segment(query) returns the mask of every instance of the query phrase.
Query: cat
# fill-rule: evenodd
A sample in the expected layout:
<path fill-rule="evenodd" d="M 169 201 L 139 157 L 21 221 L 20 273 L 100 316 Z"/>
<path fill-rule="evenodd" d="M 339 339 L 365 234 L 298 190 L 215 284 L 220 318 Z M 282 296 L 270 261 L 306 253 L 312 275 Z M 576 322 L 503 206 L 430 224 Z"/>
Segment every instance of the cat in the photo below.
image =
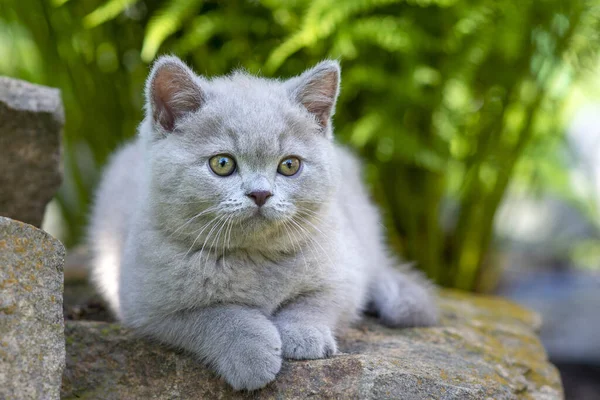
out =
<path fill-rule="evenodd" d="M 282 359 L 319 359 L 336 354 L 336 334 L 358 318 L 363 310 L 377 314 L 383 324 L 394 327 L 431 326 L 438 320 L 434 287 L 414 272 L 398 269 L 384 246 L 384 234 L 377 211 L 361 181 L 361 169 L 357 158 L 334 141 L 331 121 L 339 91 L 341 70 L 337 61 L 324 61 L 296 77 L 283 81 L 257 77 L 241 72 L 211 79 L 198 76 L 176 56 L 162 56 L 154 64 L 146 84 L 146 114 L 136 139 L 116 152 L 106 168 L 95 199 L 88 237 L 93 254 L 92 279 L 120 321 L 140 334 L 191 352 L 226 380 L 236 390 L 256 390 L 274 380 L 281 367 Z"/>

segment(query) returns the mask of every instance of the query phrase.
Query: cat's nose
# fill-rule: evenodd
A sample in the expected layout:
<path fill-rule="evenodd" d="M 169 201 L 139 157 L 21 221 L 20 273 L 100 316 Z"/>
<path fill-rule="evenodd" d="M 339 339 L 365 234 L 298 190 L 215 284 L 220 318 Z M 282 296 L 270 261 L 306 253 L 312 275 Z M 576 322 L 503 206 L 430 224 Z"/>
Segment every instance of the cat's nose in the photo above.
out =
<path fill-rule="evenodd" d="M 268 198 L 272 196 L 272 192 L 264 190 L 260 190 L 258 191 L 253 191 L 249 193 L 245 194 L 254 200 L 254 201 L 259 207 L 264 205 L 266 202 Z"/>

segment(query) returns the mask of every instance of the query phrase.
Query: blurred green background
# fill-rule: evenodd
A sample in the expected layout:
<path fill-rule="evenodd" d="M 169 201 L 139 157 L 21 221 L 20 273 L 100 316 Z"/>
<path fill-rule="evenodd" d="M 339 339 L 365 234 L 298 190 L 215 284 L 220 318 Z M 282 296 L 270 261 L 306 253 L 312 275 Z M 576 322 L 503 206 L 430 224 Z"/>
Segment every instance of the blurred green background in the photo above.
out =
<path fill-rule="evenodd" d="M 157 54 L 172 53 L 184 58 L 198 73 L 210 76 L 241 68 L 267 76 L 291 77 L 327 56 L 342 61 L 342 92 L 334 122 L 338 140 L 355 148 L 366 159 L 366 176 L 377 201 L 382 205 L 393 247 L 442 285 L 484 291 L 493 285 L 498 263 L 495 256 L 494 223 L 500 206 L 507 193 L 552 193 L 577 207 L 595 226 L 599 226 L 595 198 L 588 191 L 574 190 L 569 179 L 569 149 L 565 137 L 566 125 L 580 105 L 599 97 L 600 1 L 567 0 L 407 0 L 287 1 L 115 0 L 5 0 L 0 3 L 0 73 L 62 89 L 67 119 L 64 135 L 65 180 L 57 199 L 61 239 L 70 247 L 82 242 L 90 202 L 103 165 L 114 148 L 133 136 L 142 117 L 142 90 L 149 65 Z"/>

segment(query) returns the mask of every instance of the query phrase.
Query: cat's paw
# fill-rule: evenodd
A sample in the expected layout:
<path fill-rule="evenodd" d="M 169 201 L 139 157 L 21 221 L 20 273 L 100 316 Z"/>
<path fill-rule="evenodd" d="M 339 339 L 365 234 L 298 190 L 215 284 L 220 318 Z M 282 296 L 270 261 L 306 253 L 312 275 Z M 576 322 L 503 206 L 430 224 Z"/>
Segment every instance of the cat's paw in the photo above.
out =
<path fill-rule="evenodd" d="M 368 310 L 377 315 L 382 324 L 392 327 L 424 327 L 437 325 L 439 320 L 438 309 L 435 296 L 433 290 L 426 283 L 419 280 L 413 280 L 399 273 L 395 273 L 389 280 L 381 280 L 371 294 L 371 303 Z"/>
<path fill-rule="evenodd" d="M 245 336 L 231 345 L 226 353 L 220 356 L 217 367 L 219 374 L 236 390 L 246 390 L 250 391 L 262 388 L 274 380 L 281 368 L 282 360 L 282 343 L 279 333 L 273 324 L 258 332 L 252 332 L 252 336 Z"/>
<path fill-rule="evenodd" d="M 282 346 L 282 354 L 284 358 L 295 359 L 317 359 L 330 357 L 337 352 L 336 342 L 331 329 L 325 326 L 316 326 L 294 322 L 283 322 L 277 325 L 281 334 Z"/>

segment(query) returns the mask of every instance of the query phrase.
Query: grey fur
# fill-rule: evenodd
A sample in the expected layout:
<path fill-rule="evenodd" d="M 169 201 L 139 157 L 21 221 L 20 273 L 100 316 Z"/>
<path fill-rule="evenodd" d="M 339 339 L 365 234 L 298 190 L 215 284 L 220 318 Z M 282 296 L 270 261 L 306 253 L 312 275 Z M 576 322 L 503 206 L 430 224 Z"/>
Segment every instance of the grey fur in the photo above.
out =
<path fill-rule="evenodd" d="M 300 76 L 286 81 L 261 79 L 240 72 L 209 80 L 197 76 L 176 57 L 161 57 L 155 64 L 147 82 L 147 112 L 136 140 L 119 150 L 110 161 L 98 191 L 90 228 L 90 244 L 94 252 L 93 279 L 120 320 L 138 332 L 196 354 L 236 389 L 256 390 L 273 380 L 281 367 L 281 358 L 309 359 L 327 357 L 336 352 L 335 334 L 359 317 L 366 307 L 380 316 L 383 323 L 393 326 L 422 326 L 436 323 L 437 314 L 430 284 L 413 272 L 401 272 L 386 251 L 379 217 L 362 183 L 359 164 L 353 155 L 333 142 L 330 120 L 338 93 L 340 70 L 336 61 L 325 61 Z M 229 177 L 218 177 L 208 168 L 209 157 L 222 153 L 234 155 L 239 169 Z M 277 163 L 290 154 L 303 159 L 302 171 L 290 178 L 277 173 Z M 274 194 L 260 210 L 245 194 L 254 190 L 269 190 Z"/>

